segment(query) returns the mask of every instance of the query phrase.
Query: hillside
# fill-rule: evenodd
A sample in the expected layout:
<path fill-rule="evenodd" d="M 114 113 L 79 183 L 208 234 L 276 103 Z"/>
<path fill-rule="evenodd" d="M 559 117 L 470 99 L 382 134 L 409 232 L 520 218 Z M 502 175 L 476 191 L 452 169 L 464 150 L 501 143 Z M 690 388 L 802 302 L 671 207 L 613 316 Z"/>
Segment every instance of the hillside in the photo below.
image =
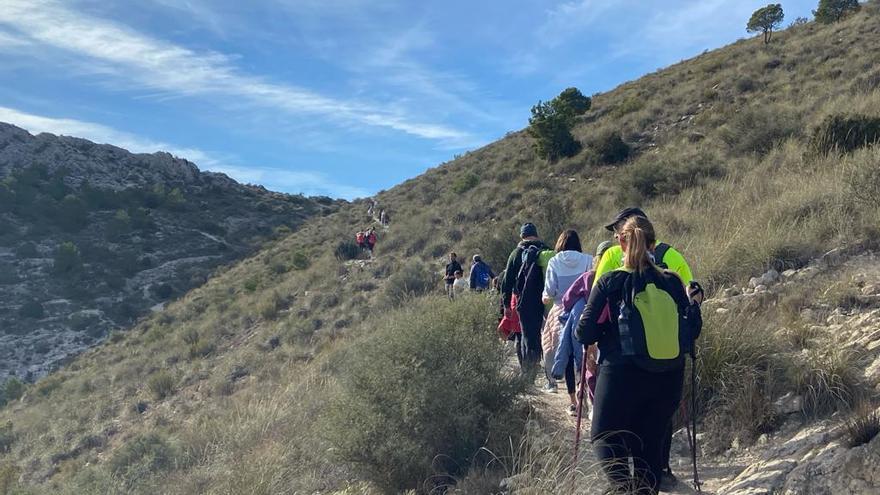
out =
<path fill-rule="evenodd" d="M 521 131 L 435 168 L 376 197 L 391 214 L 391 227 L 381 232 L 374 260 L 348 260 L 346 240 L 370 221 L 364 201 L 342 206 L 334 213 L 306 221 L 301 228 L 214 276 L 129 332 L 87 352 L 29 388 L 0 412 L 0 423 L 11 422 L 0 440 L 5 479 L 23 493 L 373 493 L 456 489 L 464 493 L 493 493 L 502 479 L 520 475 L 520 486 L 542 493 L 591 493 L 602 490 L 593 466 L 566 467 L 568 439 L 541 444 L 540 416 L 522 383 L 511 376 L 509 351 L 494 338 L 495 301 L 479 296 L 449 303 L 443 299 L 439 282 L 443 255 L 453 249 L 468 256 L 479 251 L 497 270 L 514 244 L 518 224 L 529 219 L 549 241 L 565 227 L 577 228 L 588 247 L 608 237 L 600 226 L 624 204 L 642 204 L 665 241 L 680 249 L 713 295 L 700 348 L 700 431 L 704 433 L 704 464 L 734 466 L 733 478 L 719 481 L 721 493 L 769 493 L 786 485 L 789 473 L 805 477 L 840 468 L 841 459 L 877 455 L 877 440 L 850 451 L 838 432 L 853 408 L 875 406 L 876 376 L 866 374 L 880 347 L 872 343 L 876 314 L 876 261 L 867 252 L 876 251 L 880 149 L 868 139 L 826 150 L 821 144 L 841 117 L 869 123 L 880 115 L 880 6 L 875 1 L 850 18 L 832 25 L 809 23 L 777 33 L 769 47 L 752 38 L 690 59 L 594 97 L 592 109 L 580 119 L 573 133 L 585 146 L 576 156 L 552 163 L 536 158 L 529 135 Z M 790 456 L 774 480 L 759 476 L 769 467 L 757 464 L 749 485 L 747 465 Z M 826 434 L 803 450 L 786 442 L 804 431 Z M 808 465 L 823 444 L 838 455 L 822 468 Z M 305 253 L 309 265 L 299 270 L 276 270 L 296 253 Z M 801 400 L 799 407 L 773 407 L 788 394 Z M 749 283 L 771 269 L 787 274 L 783 284 L 775 276 Z"/>
<path fill-rule="evenodd" d="M 281 228 L 288 232 L 313 215 L 322 215 L 338 207 L 337 201 L 273 193 L 257 187 L 241 185 L 223 174 L 200 172 L 195 165 L 165 153 L 137 154 L 80 139 L 43 134 L 36 136 L 11 125 L 0 123 L 0 328 L 0 377 L 14 376 L 29 380 L 39 377 L 70 356 L 103 340 L 110 331 L 127 327 L 152 307 L 158 308 L 204 282 L 215 267 L 246 256 Z"/>

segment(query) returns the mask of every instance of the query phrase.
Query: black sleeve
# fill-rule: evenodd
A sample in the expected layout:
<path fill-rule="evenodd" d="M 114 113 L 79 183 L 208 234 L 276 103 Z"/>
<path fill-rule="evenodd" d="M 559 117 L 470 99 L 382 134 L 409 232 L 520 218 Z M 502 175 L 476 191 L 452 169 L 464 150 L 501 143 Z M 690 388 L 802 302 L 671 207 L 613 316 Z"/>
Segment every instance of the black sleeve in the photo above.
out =
<path fill-rule="evenodd" d="M 587 303 L 575 330 L 575 338 L 582 344 L 586 346 L 598 342 L 601 336 L 601 332 L 598 321 L 608 301 L 609 285 L 610 278 L 603 276 L 592 289 Z"/>
<path fill-rule="evenodd" d="M 700 305 L 695 303 L 691 303 L 689 299 L 679 276 L 673 272 L 667 273 L 667 288 L 683 311 L 686 321 L 687 326 L 686 330 L 691 338 L 694 343 L 701 334 L 702 326 L 702 318 Z"/>
<path fill-rule="evenodd" d="M 502 299 L 505 309 L 510 306 L 511 299 L 518 272 L 520 260 L 520 248 L 515 248 L 508 257 L 505 274 L 501 285 Z"/>

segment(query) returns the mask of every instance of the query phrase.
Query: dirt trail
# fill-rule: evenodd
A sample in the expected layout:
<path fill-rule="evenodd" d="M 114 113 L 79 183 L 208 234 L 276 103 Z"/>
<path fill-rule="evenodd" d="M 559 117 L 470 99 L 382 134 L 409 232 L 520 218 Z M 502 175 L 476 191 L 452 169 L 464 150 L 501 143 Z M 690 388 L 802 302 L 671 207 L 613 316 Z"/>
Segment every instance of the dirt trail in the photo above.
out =
<path fill-rule="evenodd" d="M 543 420 L 542 425 L 549 430 L 547 435 L 557 435 L 573 448 L 576 422 L 576 418 L 568 414 L 569 399 L 563 382 L 559 382 L 560 388 L 557 393 L 539 392 L 532 397 L 532 404 L 540 413 Z M 708 458 L 698 457 L 699 476 L 702 483 L 702 493 L 712 495 L 732 480 L 750 465 L 749 460 Z M 680 432 L 674 436 L 671 462 L 673 471 L 680 480 L 674 491 L 662 493 L 687 494 L 698 493 L 692 486 L 693 475 L 690 456 L 684 433 Z M 585 410 L 582 426 L 580 452 L 584 459 L 594 459 L 589 437 L 590 423 Z M 543 380 L 539 380 L 543 385 Z"/>

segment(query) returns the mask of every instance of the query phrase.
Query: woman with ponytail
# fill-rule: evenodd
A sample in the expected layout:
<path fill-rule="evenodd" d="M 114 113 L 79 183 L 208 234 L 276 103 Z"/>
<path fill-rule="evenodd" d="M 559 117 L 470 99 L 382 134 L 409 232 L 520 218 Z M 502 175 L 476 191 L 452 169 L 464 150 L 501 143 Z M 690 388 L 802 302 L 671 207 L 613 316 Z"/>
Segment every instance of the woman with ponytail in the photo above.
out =
<path fill-rule="evenodd" d="M 699 306 L 691 303 L 679 275 L 656 267 L 652 254 L 656 241 L 653 225 L 644 216 L 632 216 L 616 231 L 623 253 L 623 267 L 602 275 L 593 288 L 576 330 L 576 337 L 584 345 L 598 344 L 600 354 L 591 433 L 594 449 L 614 489 L 624 493 L 657 493 L 663 466 L 663 445 L 666 428 L 681 400 L 685 355 L 698 335 L 701 325 Z M 599 325 L 599 318 L 606 303 L 611 309 L 611 322 Z"/>

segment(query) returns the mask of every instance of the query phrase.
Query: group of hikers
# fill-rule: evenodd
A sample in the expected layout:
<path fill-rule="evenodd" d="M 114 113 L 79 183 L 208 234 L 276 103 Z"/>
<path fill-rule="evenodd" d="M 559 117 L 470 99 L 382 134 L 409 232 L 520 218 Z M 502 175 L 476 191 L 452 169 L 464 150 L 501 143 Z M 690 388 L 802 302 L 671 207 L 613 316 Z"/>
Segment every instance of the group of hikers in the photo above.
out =
<path fill-rule="evenodd" d="M 375 218 L 383 227 L 387 227 L 389 223 L 389 216 L 387 212 L 384 208 L 380 208 L 377 201 L 374 199 L 370 199 L 370 205 L 367 211 L 367 215 L 372 218 Z"/>
<path fill-rule="evenodd" d="M 625 208 L 605 227 L 617 242 L 605 241 L 597 246 L 594 255 L 584 251 L 577 231 L 562 231 L 552 249 L 540 239 L 536 226 L 528 222 L 520 228 L 521 241 L 510 254 L 504 273 L 499 276 L 502 310 L 498 333 L 514 343 L 522 372 L 533 378 L 543 364 L 545 391 L 556 392 L 558 380 L 564 380 L 570 401 L 569 413 L 577 416 L 590 400 L 591 436 L 594 451 L 610 481 L 612 493 L 654 493 L 668 490 L 677 483 L 669 462 L 674 416 L 683 397 L 685 356 L 691 354 L 702 327 L 700 307 L 704 294 L 681 253 L 657 239 L 653 226 L 641 208 Z M 454 297 L 455 288 L 464 275 L 454 252 L 446 268 L 445 280 L 449 297 Z M 474 272 L 480 259 L 475 255 L 469 287 L 474 288 Z M 587 397 L 575 395 L 579 377 Z M 495 277 L 488 269 L 489 282 Z"/>
<path fill-rule="evenodd" d="M 469 290 L 473 291 L 480 292 L 490 289 L 493 282 L 496 278 L 495 274 L 486 262 L 482 260 L 481 256 L 477 254 L 473 256 L 468 279 L 464 280 L 464 271 L 459 261 L 456 253 L 452 252 L 449 256 L 449 263 L 445 266 L 444 283 L 447 296 L 451 299 L 455 298 L 456 293 L 461 293 Z"/>
<path fill-rule="evenodd" d="M 373 226 L 356 233 L 356 244 L 361 250 L 366 251 L 372 258 L 372 254 L 378 239 L 378 237 Z"/>

